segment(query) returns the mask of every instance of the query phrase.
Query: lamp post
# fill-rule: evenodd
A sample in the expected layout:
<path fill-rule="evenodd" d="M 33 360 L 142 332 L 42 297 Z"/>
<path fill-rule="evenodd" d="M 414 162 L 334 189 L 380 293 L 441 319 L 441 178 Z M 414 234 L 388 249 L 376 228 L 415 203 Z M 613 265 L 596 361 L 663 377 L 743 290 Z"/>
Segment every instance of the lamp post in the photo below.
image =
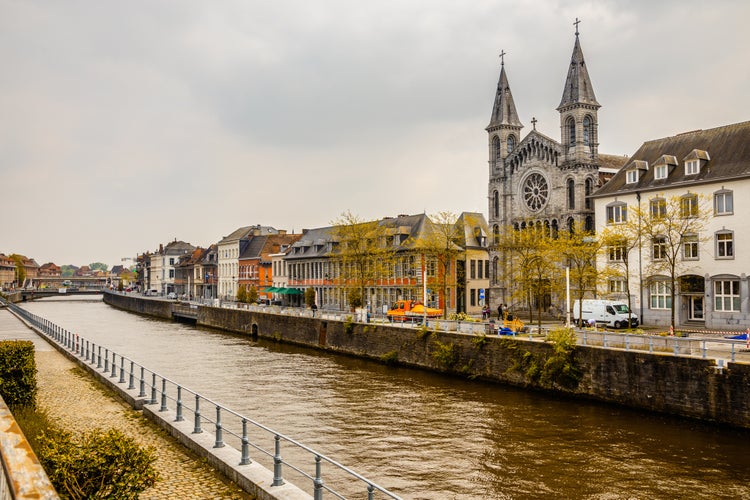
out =
<path fill-rule="evenodd" d="M 571 328 L 570 317 L 570 275 L 569 273 L 570 269 L 567 265 L 565 269 L 566 271 L 566 328 Z"/>

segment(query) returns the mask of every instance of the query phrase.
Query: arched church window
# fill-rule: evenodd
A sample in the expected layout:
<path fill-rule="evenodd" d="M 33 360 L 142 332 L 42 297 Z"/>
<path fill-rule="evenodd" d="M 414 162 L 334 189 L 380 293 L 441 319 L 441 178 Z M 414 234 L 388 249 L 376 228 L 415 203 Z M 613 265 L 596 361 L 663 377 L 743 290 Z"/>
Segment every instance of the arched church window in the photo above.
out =
<path fill-rule="evenodd" d="M 568 131 L 569 139 L 569 146 L 574 147 L 576 142 L 576 138 L 575 121 L 571 116 L 566 123 L 566 127 Z"/>
<path fill-rule="evenodd" d="M 593 201 L 589 198 L 593 192 L 593 181 L 590 177 L 585 180 L 585 209 L 592 209 Z"/>
<path fill-rule="evenodd" d="M 494 219 L 499 217 L 499 194 L 497 190 L 496 189 L 493 193 L 493 215 Z"/>
<path fill-rule="evenodd" d="M 493 283 L 497 283 L 498 271 L 498 267 L 499 259 L 497 256 L 493 258 L 492 265 L 492 281 Z"/>
<path fill-rule="evenodd" d="M 568 228 L 568 230 L 570 234 L 573 234 L 575 230 L 575 225 L 573 217 L 569 218 L 567 222 Z"/>
<path fill-rule="evenodd" d="M 592 121 L 590 117 L 586 115 L 583 122 L 583 138 L 585 146 L 590 146 L 591 138 L 591 129 Z"/>
<path fill-rule="evenodd" d="M 575 209 L 575 184 L 573 179 L 568 179 L 567 184 L 567 191 L 568 209 Z"/>
<path fill-rule="evenodd" d="M 493 244 L 498 245 L 500 241 L 499 226 L 494 224 L 493 229 Z"/>
<path fill-rule="evenodd" d="M 492 147 L 493 149 L 493 158 L 496 162 L 500 162 L 501 160 L 501 153 L 500 140 L 496 135 L 493 139 Z"/>
<path fill-rule="evenodd" d="M 515 137 L 513 135 L 509 135 L 507 139 L 507 145 L 508 153 L 510 153 L 514 151 L 516 143 Z"/>
<path fill-rule="evenodd" d="M 534 172 L 527 176 L 523 183 L 522 190 L 522 197 L 528 209 L 536 213 L 546 206 L 549 195 L 549 185 L 545 177 L 542 174 Z"/>

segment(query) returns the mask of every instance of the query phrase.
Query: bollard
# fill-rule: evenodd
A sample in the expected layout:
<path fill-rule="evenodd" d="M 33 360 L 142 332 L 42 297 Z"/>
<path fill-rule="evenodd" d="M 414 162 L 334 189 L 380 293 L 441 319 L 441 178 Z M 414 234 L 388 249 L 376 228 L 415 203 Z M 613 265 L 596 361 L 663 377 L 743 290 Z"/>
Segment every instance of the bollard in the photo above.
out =
<path fill-rule="evenodd" d="M 97 365 L 97 369 L 101 369 L 102 368 L 101 359 L 101 346 L 98 346 Z"/>
<path fill-rule="evenodd" d="M 166 386 L 166 379 L 162 378 L 161 402 L 160 412 L 167 411 L 167 407 Z"/>
<path fill-rule="evenodd" d="M 183 421 L 184 419 L 182 413 L 181 389 L 181 386 L 177 386 L 177 391 L 176 412 L 176 416 L 175 421 Z"/>
<path fill-rule="evenodd" d="M 104 367 L 104 371 L 105 373 L 109 372 L 109 353 L 108 348 L 105 348 Z"/>
<path fill-rule="evenodd" d="M 284 484 L 284 481 L 282 477 L 282 460 L 280 452 L 280 437 L 277 433 L 275 436 L 275 443 L 274 466 L 274 476 L 272 486 L 280 486 Z"/>
<path fill-rule="evenodd" d="M 603 342 L 603 346 L 604 348 L 608 348 L 607 333 L 606 329 L 605 331 L 604 329 L 602 333 Z"/>
<path fill-rule="evenodd" d="M 673 352 L 675 356 L 678 355 L 678 343 L 677 338 L 675 338 L 674 343 L 674 345 Z"/>
<path fill-rule="evenodd" d="M 323 500 L 323 481 L 321 475 L 321 459 L 319 455 L 315 455 L 315 468 L 314 489 L 314 500 Z"/>
<path fill-rule="evenodd" d="M 243 417 L 242 420 L 242 439 L 241 458 L 240 465 L 246 465 L 251 463 L 251 460 L 249 458 L 249 441 L 247 433 L 247 419 Z"/>
<path fill-rule="evenodd" d="M 731 347 L 731 362 L 735 363 L 735 344 L 736 343 L 732 342 Z"/>
<path fill-rule="evenodd" d="M 143 377 L 144 368 L 141 365 L 141 380 L 140 382 L 141 390 L 138 394 L 138 398 L 142 398 L 146 396 L 146 381 Z"/>
<path fill-rule="evenodd" d="M 112 354 L 111 369 L 110 379 L 116 377 L 116 354 L 114 351 Z"/>
<path fill-rule="evenodd" d="M 706 342 L 705 338 L 702 342 L 702 358 L 706 360 L 707 352 L 706 346 Z"/>
<path fill-rule="evenodd" d="M 125 372 L 124 367 L 124 359 L 125 358 L 121 357 L 120 370 L 120 376 L 119 383 L 121 383 L 121 384 L 125 382 L 125 378 L 124 376 Z"/>
<path fill-rule="evenodd" d="M 130 363 L 129 377 L 129 381 L 128 390 L 132 390 L 135 388 L 134 383 L 134 363 L 132 360 Z"/>
<path fill-rule="evenodd" d="M 156 374 L 152 372 L 151 396 L 149 403 L 150 404 L 155 404 L 157 403 L 156 396 Z"/>
<path fill-rule="evenodd" d="M 583 345 L 586 346 L 587 344 L 587 332 L 585 329 L 583 332 Z"/>
<path fill-rule="evenodd" d="M 193 434 L 202 433 L 201 424 L 201 416 L 199 406 L 200 397 L 196 393 L 195 398 L 194 423 L 194 427 Z"/>
<path fill-rule="evenodd" d="M 629 335 L 627 332 L 625 335 L 625 346 L 627 352 L 629 349 Z"/>
<path fill-rule="evenodd" d="M 216 428 L 215 437 L 215 441 L 214 448 L 219 448 L 224 447 L 221 420 L 221 408 L 217 404 L 216 409 L 216 417 L 215 430 Z"/>
<path fill-rule="evenodd" d="M 89 342 L 87 339 L 85 342 L 85 361 L 88 362 L 89 360 Z"/>
<path fill-rule="evenodd" d="M 653 336 L 650 336 L 649 339 L 650 340 L 649 345 L 649 352 L 652 353 L 653 353 Z"/>

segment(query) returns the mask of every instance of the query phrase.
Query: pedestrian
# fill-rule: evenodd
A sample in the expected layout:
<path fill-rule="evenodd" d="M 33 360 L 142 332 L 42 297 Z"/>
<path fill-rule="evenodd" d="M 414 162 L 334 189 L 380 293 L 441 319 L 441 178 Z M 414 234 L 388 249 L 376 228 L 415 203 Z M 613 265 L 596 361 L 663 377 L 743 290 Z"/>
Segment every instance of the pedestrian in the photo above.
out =
<path fill-rule="evenodd" d="M 314 302 L 311 306 L 312 314 L 313 317 L 315 317 L 317 309 L 317 306 Z"/>
<path fill-rule="evenodd" d="M 499 304 L 497 309 L 498 311 L 498 320 L 502 320 L 503 318 L 503 304 Z"/>

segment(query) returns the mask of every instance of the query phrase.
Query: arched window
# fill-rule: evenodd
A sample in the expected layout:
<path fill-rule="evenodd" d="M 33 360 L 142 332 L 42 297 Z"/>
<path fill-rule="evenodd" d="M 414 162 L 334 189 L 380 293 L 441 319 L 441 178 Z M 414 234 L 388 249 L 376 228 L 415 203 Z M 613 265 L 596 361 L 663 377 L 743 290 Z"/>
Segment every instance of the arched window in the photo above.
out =
<path fill-rule="evenodd" d="M 492 144 L 493 152 L 493 158 L 495 162 L 499 164 L 499 161 L 500 163 L 502 157 L 501 152 L 501 145 L 500 140 L 498 136 L 494 136 Z"/>
<path fill-rule="evenodd" d="M 568 179 L 567 184 L 567 191 L 568 209 L 575 209 L 575 184 L 573 179 Z"/>
<path fill-rule="evenodd" d="M 594 230 L 594 222 L 592 217 L 591 216 L 587 216 L 585 220 L 585 231 L 588 232 L 593 232 Z"/>
<path fill-rule="evenodd" d="M 585 209 L 592 209 L 593 202 L 590 198 L 590 196 L 593 192 L 593 181 L 590 177 L 585 180 Z"/>
<path fill-rule="evenodd" d="M 592 133 L 591 133 L 592 121 L 590 117 L 586 116 L 583 121 L 583 138 L 585 146 L 590 146 Z"/>
<path fill-rule="evenodd" d="M 568 219 L 567 223 L 568 227 L 568 231 L 572 234 L 574 233 L 575 225 L 574 219 L 572 217 Z"/>
<path fill-rule="evenodd" d="M 513 135 L 509 135 L 507 139 L 507 148 L 509 155 L 515 149 L 516 141 L 515 137 Z"/>
<path fill-rule="evenodd" d="M 492 230 L 493 234 L 493 241 L 494 245 L 498 245 L 500 241 L 499 229 L 499 225 L 494 225 Z"/>
<path fill-rule="evenodd" d="M 497 190 L 496 189 L 493 193 L 493 215 L 494 219 L 499 217 L 499 194 Z"/>
<path fill-rule="evenodd" d="M 567 119 L 566 123 L 566 127 L 568 132 L 569 140 L 569 146 L 574 147 L 576 142 L 576 137 L 575 122 L 572 117 Z"/>

